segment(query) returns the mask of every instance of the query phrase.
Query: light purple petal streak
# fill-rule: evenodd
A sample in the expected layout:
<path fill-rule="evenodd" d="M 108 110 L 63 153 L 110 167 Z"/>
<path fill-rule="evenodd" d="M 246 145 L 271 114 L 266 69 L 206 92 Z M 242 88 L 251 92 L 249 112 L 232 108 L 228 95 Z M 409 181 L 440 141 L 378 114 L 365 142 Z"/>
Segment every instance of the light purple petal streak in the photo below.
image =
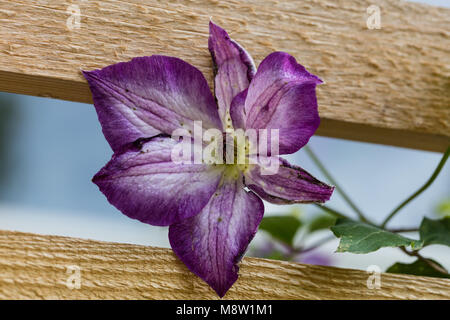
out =
<path fill-rule="evenodd" d="M 273 158 L 274 161 L 279 161 L 279 168 L 277 174 L 267 175 L 261 174 L 260 166 L 257 165 L 245 174 L 245 183 L 247 187 L 255 192 L 263 199 L 269 202 L 277 204 L 308 203 L 316 202 L 323 203 L 330 199 L 334 188 L 318 180 L 300 167 L 290 164 L 285 160 L 281 158 Z"/>
<path fill-rule="evenodd" d="M 176 164 L 172 162 L 171 157 L 172 148 L 178 143 L 174 140 L 168 137 L 157 136 L 149 139 L 140 140 L 127 146 L 120 152 L 115 153 L 110 162 L 95 175 L 93 181 L 105 195 L 109 202 L 129 217 L 151 225 L 166 226 L 199 213 L 208 202 L 210 198 L 215 191 L 222 176 L 223 169 L 201 164 Z"/>
<path fill-rule="evenodd" d="M 217 111 L 217 107 L 206 80 L 203 75 L 198 69 L 178 58 L 154 55 L 149 57 L 141 57 L 135 58 L 128 62 L 117 63 L 98 70 L 82 72 L 89 84 L 93 97 L 95 107 L 105 136 L 114 151 L 119 150 L 122 146 L 139 138 L 147 138 L 159 133 L 171 134 L 176 128 L 184 127 L 190 131 L 194 120 L 203 121 L 203 129 L 214 128 L 222 129 L 222 124 Z"/>
<path fill-rule="evenodd" d="M 238 278 L 238 272 L 239 268 L 237 264 L 241 259 L 254 235 L 263 216 L 264 206 L 260 198 L 253 193 L 245 190 L 241 179 L 225 181 L 213 196 L 201 213 L 191 218 L 169 226 L 169 238 L 172 248 L 176 254 L 186 265 L 190 270 L 205 281 L 222 297 Z"/>
<path fill-rule="evenodd" d="M 233 100 L 231 104 L 230 110 L 230 114 L 232 121 L 233 127 L 236 129 L 245 129 L 246 127 L 246 117 L 244 107 L 245 109 L 245 101 L 248 93 L 248 89 L 246 89 L 239 93 Z"/>
<path fill-rule="evenodd" d="M 265 58 L 261 63 L 255 76 L 249 86 L 245 104 L 244 110 L 232 110 L 232 115 L 240 115 L 244 114 L 246 118 L 245 123 L 246 128 L 263 129 L 279 129 L 279 154 L 289 154 L 297 151 L 307 143 L 318 127 L 320 122 L 315 91 L 316 85 L 322 83 L 319 78 L 311 74 L 302 66 L 296 62 L 295 58 L 284 52 L 274 52 Z M 236 104 L 236 108 L 242 108 L 241 104 Z"/>
<path fill-rule="evenodd" d="M 225 120 L 226 114 L 230 107 L 232 101 L 235 96 L 242 91 L 248 88 L 249 84 L 253 77 L 256 69 L 253 61 L 250 55 L 236 42 L 231 39 L 225 30 L 216 25 L 211 21 L 209 25 L 210 35 L 208 45 L 213 61 L 215 72 L 215 94 L 218 102 L 219 114 L 222 120 Z"/>

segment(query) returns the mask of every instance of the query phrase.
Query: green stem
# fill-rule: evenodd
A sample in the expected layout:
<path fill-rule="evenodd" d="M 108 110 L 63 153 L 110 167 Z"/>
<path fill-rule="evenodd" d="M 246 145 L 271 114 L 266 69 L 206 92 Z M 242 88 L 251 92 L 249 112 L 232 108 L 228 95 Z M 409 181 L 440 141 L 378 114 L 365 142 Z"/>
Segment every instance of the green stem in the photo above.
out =
<path fill-rule="evenodd" d="M 410 252 L 404 247 L 399 247 L 404 253 L 410 256 L 417 257 L 418 259 L 423 261 L 429 265 L 430 267 L 443 274 L 448 275 L 448 274 L 447 270 L 443 268 L 429 259 L 424 257 L 417 252 L 416 251 Z"/>
<path fill-rule="evenodd" d="M 450 148 L 449 146 L 440 161 L 438 165 L 434 171 L 432 175 L 424 185 L 413 194 L 397 206 L 388 216 L 381 225 L 381 228 L 384 228 L 387 224 L 395 215 L 398 212 L 410 202 L 418 196 L 428 188 L 434 181 L 444 166 L 450 154 Z"/>
<path fill-rule="evenodd" d="M 414 228 L 403 228 L 391 229 L 387 229 L 387 231 L 394 233 L 399 233 L 414 232 L 418 232 L 419 230 L 420 229 L 416 227 Z"/>
<path fill-rule="evenodd" d="M 356 212 L 361 221 L 365 222 L 370 223 L 367 218 L 366 218 L 362 212 L 350 198 L 343 189 L 336 181 L 322 163 L 309 146 L 305 146 L 304 149 L 311 159 L 324 175 L 331 184 L 333 184 L 336 188 L 337 192 L 339 192 L 352 209 Z"/>
<path fill-rule="evenodd" d="M 316 206 L 324 211 L 325 211 L 330 214 L 338 218 L 341 218 L 350 219 L 350 218 L 334 209 L 331 208 L 324 205 L 319 204 L 315 204 L 315 206 Z"/>

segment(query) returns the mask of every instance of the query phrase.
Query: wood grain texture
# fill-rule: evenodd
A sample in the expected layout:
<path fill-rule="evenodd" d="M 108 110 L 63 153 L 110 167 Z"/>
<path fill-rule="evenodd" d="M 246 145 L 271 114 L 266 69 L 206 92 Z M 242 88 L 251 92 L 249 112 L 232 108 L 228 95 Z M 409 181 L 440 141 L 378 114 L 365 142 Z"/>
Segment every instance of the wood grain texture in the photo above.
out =
<path fill-rule="evenodd" d="M 217 299 L 217 295 L 203 282 L 191 273 L 176 257 L 170 249 L 157 248 L 127 244 L 111 243 L 56 236 L 48 236 L 7 231 L 0 231 L 0 299 Z M 239 279 L 226 295 L 224 299 L 450 299 L 450 279 L 444 279 L 388 274 L 381 274 L 381 289 L 368 289 L 366 284 L 369 274 L 363 271 L 325 267 L 253 258 L 244 258 L 241 264 Z M 77 289 L 70 289 L 65 285 L 68 278 L 67 268 L 74 265 L 81 268 L 81 287 Z"/>
<path fill-rule="evenodd" d="M 272 51 L 287 51 L 326 82 L 318 91 L 320 111 L 323 121 L 317 134 L 343 138 L 437 151 L 444 151 L 450 143 L 450 10 L 396 0 L 326 0 L 292 1 L 268 0 L 230 1 L 208 0 L 170 1 L 146 0 L 74 0 L 65 2 L 46 0 L 20 0 L 0 2 L 0 90 L 19 93 L 85 102 L 91 102 L 91 95 L 79 70 L 98 68 L 137 56 L 161 54 L 179 57 L 198 67 L 212 81 L 211 61 L 207 49 L 208 23 L 210 16 L 251 52 L 257 63 Z M 381 29 L 368 30 L 366 8 L 373 3 L 381 8 Z M 78 5 L 81 13 L 80 28 L 69 30 L 65 24 L 70 15 L 67 10 L 70 4 Z"/>

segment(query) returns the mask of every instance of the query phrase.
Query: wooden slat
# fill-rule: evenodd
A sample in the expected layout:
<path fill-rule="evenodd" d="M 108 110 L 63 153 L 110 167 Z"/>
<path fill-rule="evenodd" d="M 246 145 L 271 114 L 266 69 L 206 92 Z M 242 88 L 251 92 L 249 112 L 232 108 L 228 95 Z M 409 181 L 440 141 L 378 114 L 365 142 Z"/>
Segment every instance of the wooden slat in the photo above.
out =
<path fill-rule="evenodd" d="M 158 248 L 127 244 L 111 243 L 56 236 L 48 236 L 7 231 L 0 231 L 0 299 L 217 299 L 217 295 L 206 285 L 186 268 L 169 249 Z M 450 279 L 442 279 L 391 274 L 381 274 L 381 289 L 368 289 L 367 282 L 369 274 L 363 271 L 316 266 L 253 258 L 243 258 L 239 279 L 226 295 L 224 299 L 450 299 Z M 72 266 L 79 266 L 81 278 L 79 289 L 69 289 L 66 284 L 68 278 L 71 274 L 66 271 Z"/>
<path fill-rule="evenodd" d="M 359 1 L 351 0 L 292 1 L 262 0 L 239 1 L 201 0 L 184 1 L 128 0 L 51 1 L 45 0 L 20 0 L 0 2 L 0 90 L 19 93 L 85 102 L 92 102 L 89 91 L 79 69 L 94 69 L 142 55 L 162 54 L 180 57 L 200 68 L 211 82 L 212 77 L 210 57 L 207 50 L 208 22 L 210 17 L 225 28 L 252 53 L 257 63 L 265 56 L 275 50 L 287 51 L 327 82 L 319 88 L 320 114 L 324 120 L 317 134 L 329 136 L 437 151 L 443 151 L 450 143 L 450 43 L 449 22 L 450 10 L 396 0 Z M 381 29 L 369 30 L 366 25 L 366 9 L 373 3 L 381 8 Z M 69 30 L 66 25 L 69 15 L 66 11 L 70 3 L 80 5 L 81 23 L 79 29 Z"/>

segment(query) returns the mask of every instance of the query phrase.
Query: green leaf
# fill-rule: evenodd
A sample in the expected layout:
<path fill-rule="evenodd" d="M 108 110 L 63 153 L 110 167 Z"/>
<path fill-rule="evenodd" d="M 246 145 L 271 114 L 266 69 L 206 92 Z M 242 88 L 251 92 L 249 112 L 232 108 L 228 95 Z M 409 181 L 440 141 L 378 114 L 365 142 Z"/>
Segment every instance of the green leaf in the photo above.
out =
<path fill-rule="evenodd" d="M 295 236 L 301 224 L 300 220 L 298 218 L 291 216 L 271 216 L 267 217 L 264 217 L 259 227 L 259 229 L 263 230 L 269 233 L 273 237 L 287 244 L 292 245 Z"/>
<path fill-rule="evenodd" d="M 348 219 L 338 219 L 335 226 L 331 227 L 331 229 L 335 235 L 341 239 L 337 251 L 338 252 L 366 253 L 375 251 L 383 247 L 389 247 L 410 246 L 414 249 L 419 249 L 422 245 L 422 241 L 410 239 L 365 223 L 353 221 Z"/>
<path fill-rule="evenodd" d="M 439 244 L 450 246 L 450 216 L 439 220 L 432 220 L 424 217 L 419 230 L 421 240 L 423 241 L 424 245 Z"/>
<path fill-rule="evenodd" d="M 396 263 L 387 269 L 386 272 L 391 273 L 403 274 L 407 274 L 421 276 L 425 276 L 445 278 L 450 278 L 450 275 L 441 273 L 433 268 L 427 263 L 423 260 L 417 259 L 416 261 L 410 264 L 404 263 Z M 440 264 L 433 260 L 429 259 L 433 262 L 442 267 Z"/>
<path fill-rule="evenodd" d="M 308 228 L 309 232 L 312 232 L 325 229 L 328 229 L 336 223 L 336 218 L 330 215 L 319 214 L 318 216 L 317 216 L 309 223 Z"/>

